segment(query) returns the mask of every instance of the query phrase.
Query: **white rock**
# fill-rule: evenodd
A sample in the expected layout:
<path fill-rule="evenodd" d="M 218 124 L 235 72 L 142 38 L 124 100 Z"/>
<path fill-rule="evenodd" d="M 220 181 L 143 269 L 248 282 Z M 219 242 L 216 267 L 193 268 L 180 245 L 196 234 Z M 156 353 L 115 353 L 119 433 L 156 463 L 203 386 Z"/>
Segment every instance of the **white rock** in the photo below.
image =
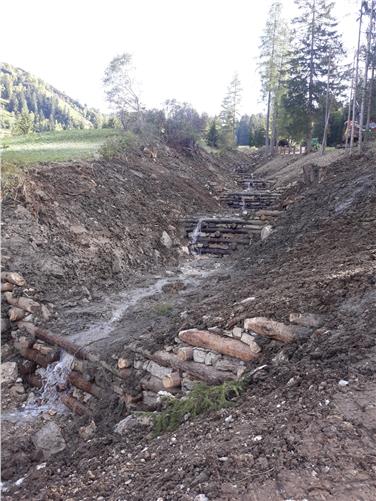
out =
<path fill-rule="evenodd" d="M 240 304 L 245 305 L 252 303 L 254 300 L 255 302 L 255 297 L 253 296 L 246 298 L 241 301 L 240 300 Z"/>
<path fill-rule="evenodd" d="M 261 233 L 261 240 L 264 240 L 270 236 L 273 231 L 273 229 L 271 225 L 266 225 L 262 228 Z"/>
<path fill-rule="evenodd" d="M 143 365 L 144 370 L 145 370 L 154 376 L 160 378 L 161 380 L 164 376 L 169 375 L 173 372 L 173 369 L 164 367 L 152 361 L 150 361 Z"/>
<path fill-rule="evenodd" d="M 45 425 L 36 433 L 32 439 L 36 449 L 41 450 L 45 459 L 49 458 L 50 456 L 62 451 L 66 448 L 66 443 L 63 437 L 60 429 L 58 425 L 53 422 L 50 422 Z"/>
<path fill-rule="evenodd" d="M 18 371 L 17 364 L 14 362 L 6 362 L 1 364 L 0 368 L 0 372 L 1 384 L 11 384 L 15 383 L 18 377 Z"/>
<path fill-rule="evenodd" d="M 242 328 L 238 327 L 234 327 L 232 331 L 233 337 L 236 338 L 241 338 L 242 336 L 242 332 L 243 332 Z"/>
<path fill-rule="evenodd" d="M 202 349 L 198 348 L 194 348 L 193 351 L 193 360 L 196 362 L 201 363 L 205 363 L 206 353 L 206 351 Z"/>
<path fill-rule="evenodd" d="M 260 435 L 258 435 L 254 437 L 253 440 L 255 442 L 261 441 L 262 440 L 262 436 Z"/>
<path fill-rule="evenodd" d="M 194 501 L 209 501 L 209 498 L 204 494 L 201 494 L 197 495 L 194 499 Z"/>
<path fill-rule="evenodd" d="M 114 428 L 114 432 L 121 435 L 125 434 L 126 432 L 135 428 L 139 426 L 139 422 L 138 421 L 133 415 L 129 415 L 118 423 L 116 425 Z"/>
<path fill-rule="evenodd" d="M 343 387 L 348 385 L 349 383 L 348 381 L 341 379 L 338 383 L 338 385 Z"/>
<path fill-rule="evenodd" d="M 163 231 L 162 235 L 160 239 L 161 244 L 165 247 L 169 249 L 172 247 L 173 243 L 172 239 L 166 231 Z"/>
<path fill-rule="evenodd" d="M 257 353 L 261 351 L 261 350 L 260 346 L 256 343 L 254 337 L 251 335 L 247 333 L 243 333 L 241 339 L 241 341 L 249 346 L 253 352 Z"/>
<path fill-rule="evenodd" d="M 211 352 L 207 352 L 205 357 L 205 361 L 204 361 L 206 365 L 214 365 L 221 357 L 221 355 L 216 353 Z"/>

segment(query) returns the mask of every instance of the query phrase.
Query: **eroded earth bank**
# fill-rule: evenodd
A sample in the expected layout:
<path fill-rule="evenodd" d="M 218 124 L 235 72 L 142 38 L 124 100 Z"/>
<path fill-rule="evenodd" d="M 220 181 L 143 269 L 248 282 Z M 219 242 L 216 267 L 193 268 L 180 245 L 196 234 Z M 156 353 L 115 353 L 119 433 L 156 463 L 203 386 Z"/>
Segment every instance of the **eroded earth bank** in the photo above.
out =
<path fill-rule="evenodd" d="M 349 158 L 345 152 L 321 159 L 316 155 L 264 160 L 258 155 L 239 152 L 214 157 L 204 152 L 189 156 L 162 147 L 155 162 L 138 151 L 114 162 L 97 161 L 35 167 L 3 201 L 2 326 L 2 381 L 3 499 L 158 500 L 374 499 L 376 494 L 376 341 L 375 237 L 376 201 L 375 152 Z M 194 406 L 181 415 L 168 401 L 190 402 L 197 392 L 206 411 L 195 417 Z"/>

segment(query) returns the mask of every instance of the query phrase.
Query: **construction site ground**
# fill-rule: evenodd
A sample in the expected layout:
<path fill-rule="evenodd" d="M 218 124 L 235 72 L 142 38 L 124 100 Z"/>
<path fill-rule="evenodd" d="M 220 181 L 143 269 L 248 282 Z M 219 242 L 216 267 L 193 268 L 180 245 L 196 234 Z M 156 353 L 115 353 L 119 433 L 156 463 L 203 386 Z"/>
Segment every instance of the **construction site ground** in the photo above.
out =
<path fill-rule="evenodd" d="M 85 420 L 69 414 L 42 414 L 35 420 L 3 420 L 3 500 L 255 500 L 374 500 L 376 495 L 376 167 L 374 149 L 360 155 L 339 151 L 319 159 L 317 154 L 294 159 L 281 157 L 266 162 L 257 155 L 236 152 L 223 157 L 187 157 L 172 150 L 161 151 L 156 163 L 137 154 L 116 163 L 82 162 L 61 166 L 39 166 L 29 172 L 22 185 L 5 200 L 3 210 L 3 267 L 23 274 L 41 302 L 53 303 L 55 314 L 48 322 L 49 330 L 73 337 L 83 337 L 109 359 L 137 337 L 150 349 L 170 344 L 181 329 L 242 325 L 244 318 L 262 316 L 286 323 L 291 312 L 325 314 L 325 326 L 309 338 L 283 346 L 277 341 L 263 340 L 264 355 L 254 366 L 267 366 L 256 374 L 246 391 L 227 408 L 188 420 L 175 431 L 155 436 L 149 426 L 138 426 L 121 436 L 113 431 L 120 418 L 115 409 L 98 409 L 95 436 L 85 441 L 78 432 Z M 179 225 L 182 216 L 221 212 L 219 197 L 224 189 L 234 190 L 237 167 L 242 165 L 259 178 L 274 179 L 283 189 L 282 210 L 272 234 L 266 240 L 257 240 L 239 252 L 220 259 L 187 256 Z M 45 461 L 34 448 L 31 436 L 49 419 L 60 424 L 67 448 Z M 320 165 L 320 182 L 307 184 L 303 176 L 303 165 Z M 3 409 L 14 410 L 17 403 L 5 390 Z M 10 339 L 5 339 L 5 361 L 15 358 Z M 239 306 L 245 298 L 254 298 Z"/>

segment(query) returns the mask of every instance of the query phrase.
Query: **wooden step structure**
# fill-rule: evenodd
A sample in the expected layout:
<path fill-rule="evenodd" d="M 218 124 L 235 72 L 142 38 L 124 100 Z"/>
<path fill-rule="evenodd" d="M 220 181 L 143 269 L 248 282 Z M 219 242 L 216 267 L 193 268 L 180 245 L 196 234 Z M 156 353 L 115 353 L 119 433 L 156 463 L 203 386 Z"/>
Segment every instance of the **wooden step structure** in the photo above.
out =
<path fill-rule="evenodd" d="M 281 194 L 277 191 L 268 190 L 254 190 L 248 191 L 230 192 L 223 194 L 220 198 L 221 202 L 232 208 L 240 210 L 258 210 L 263 209 L 278 208 Z"/>
<path fill-rule="evenodd" d="M 186 218 L 182 221 L 184 232 L 184 237 L 190 240 L 189 247 L 192 254 L 210 254 L 218 256 L 228 255 L 242 247 L 249 245 L 251 238 L 259 238 L 262 229 L 267 222 L 256 215 L 251 219 L 227 216 L 217 217 Z"/>

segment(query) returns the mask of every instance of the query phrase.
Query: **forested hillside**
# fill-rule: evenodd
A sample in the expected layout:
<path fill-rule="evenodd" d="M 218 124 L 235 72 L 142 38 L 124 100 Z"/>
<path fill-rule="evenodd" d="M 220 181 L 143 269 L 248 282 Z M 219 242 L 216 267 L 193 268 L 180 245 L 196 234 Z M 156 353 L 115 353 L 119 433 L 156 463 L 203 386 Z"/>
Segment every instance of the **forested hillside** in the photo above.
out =
<path fill-rule="evenodd" d="M 8 64 L 2 63 L 0 67 L 0 129 L 9 129 L 18 128 L 23 133 L 77 128 L 81 129 L 101 126 L 104 116 L 98 111 L 85 106 L 40 79 L 21 69 Z"/>

